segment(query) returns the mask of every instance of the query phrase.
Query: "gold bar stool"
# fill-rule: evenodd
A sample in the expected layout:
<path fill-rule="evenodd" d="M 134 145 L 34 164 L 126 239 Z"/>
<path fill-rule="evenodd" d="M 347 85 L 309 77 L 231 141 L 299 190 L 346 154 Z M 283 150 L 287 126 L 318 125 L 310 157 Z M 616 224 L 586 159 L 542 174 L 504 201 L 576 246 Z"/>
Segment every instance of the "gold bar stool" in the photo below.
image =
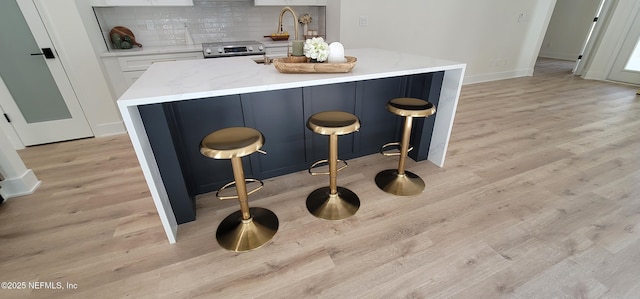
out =
<path fill-rule="evenodd" d="M 400 196 L 412 196 L 417 195 L 423 192 L 425 187 L 425 183 L 420 177 L 413 173 L 405 170 L 405 162 L 407 157 L 407 153 L 413 148 L 409 146 L 413 117 L 427 117 L 433 115 L 436 110 L 434 105 L 424 100 L 413 98 L 396 98 L 389 101 L 387 105 L 387 110 L 397 115 L 405 117 L 401 143 L 394 142 L 383 145 L 380 152 L 386 156 L 400 156 L 399 161 L 398 168 L 385 170 L 377 174 L 375 178 L 376 185 L 385 192 Z M 400 152 L 385 152 L 385 148 L 391 146 L 400 146 Z"/>
<path fill-rule="evenodd" d="M 338 161 L 338 136 L 352 133 L 356 131 L 360 128 L 360 123 L 358 118 L 354 115 L 346 112 L 336 111 L 327 111 L 315 114 L 310 117 L 307 123 L 307 127 L 315 133 L 329 136 L 329 158 L 326 160 L 321 160 L 314 163 L 310 166 L 309 171 L 310 175 L 328 174 L 330 178 L 330 185 L 313 191 L 307 198 L 306 203 L 308 211 L 316 217 L 329 220 L 339 220 L 354 215 L 359 208 L 360 204 L 358 196 L 353 192 L 346 188 L 337 186 L 337 172 L 347 167 L 346 161 L 342 161 L 345 165 L 339 168 L 337 167 Z M 329 167 L 329 173 L 312 172 L 312 169 L 323 163 L 327 163 Z"/>
<path fill-rule="evenodd" d="M 216 195 L 220 200 L 237 199 L 240 205 L 240 210 L 228 215 L 219 225 L 216 234 L 217 241 L 224 248 L 235 252 L 247 251 L 258 248 L 270 241 L 277 231 L 279 226 L 278 218 L 274 213 L 267 209 L 256 207 L 249 208 L 247 196 L 263 188 L 263 182 L 255 179 L 245 179 L 241 157 L 257 152 L 266 153 L 260 149 L 264 143 L 264 136 L 255 129 L 243 127 L 232 127 L 216 131 L 206 136 L 201 142 L 200 151 L 204 156 L 215 159 L 231 159 L 234 176 L 234 181 L 228 183 L 218 190 Z M 236 185 L 237 196 L 220 196 L 221 191 Z M 248 192 L 246 182 L 259 182 L 260 186 Z"/>

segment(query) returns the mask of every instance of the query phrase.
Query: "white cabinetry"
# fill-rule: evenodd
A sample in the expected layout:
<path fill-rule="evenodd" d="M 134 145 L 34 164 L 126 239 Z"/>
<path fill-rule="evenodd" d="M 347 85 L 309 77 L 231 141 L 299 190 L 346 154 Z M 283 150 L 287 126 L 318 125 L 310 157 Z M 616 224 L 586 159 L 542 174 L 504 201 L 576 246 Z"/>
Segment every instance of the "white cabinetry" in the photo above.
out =
<path fill-rule="evenodd" d="M 254 0 L 254 5 L 257 6 L 327 6 L 327 0 Z"/>
<path fill-rule="evenodd" d="M 155 54 L 114 57 L 102 57 L 106 72 L 111 82 L 112 90 L 116 98 L 119 98 L 153 63 L 168 61 L 203 59 L 202 52 L 191 52 L 187 53 Z"/>
<path fill-rule="evenodd" d="M 97 7 L 127 6 L 194 6 L 193 0 L 91 0 L 92 6 Z"/>

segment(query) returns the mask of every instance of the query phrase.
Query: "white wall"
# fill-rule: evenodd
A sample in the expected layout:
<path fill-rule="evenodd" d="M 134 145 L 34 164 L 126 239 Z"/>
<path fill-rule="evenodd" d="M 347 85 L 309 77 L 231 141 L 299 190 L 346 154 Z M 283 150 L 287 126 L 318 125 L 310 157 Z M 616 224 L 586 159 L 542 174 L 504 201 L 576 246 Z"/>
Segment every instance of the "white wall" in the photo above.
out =
<path fill-rule="evenodd" d="M 96 20 L 96 16 L 93 8 L 90 4 L 90 1 L 84 0 L 75 0 L 75 5 L 82 22 L 82 24 L 96 55 L 96 57 L 100 57 L 101 54 L 107 51 L 107 47 L 104 41 L 104 38 L 99 25 Z"/>
<path fill-rule="evenodd" d="M 576 60 L 592 25 L 594 17 L 599 6 L 600 0 L 557 0 L 557 2 L 542 45 L 539 56 L 543 57 L 570 60 Z"/>
<path fill-rule="evenodd" d="M 326 39 L 330 41 L 339 41 L 340 39 L 341 17 L 341 0 L 327 0 L 326 15 Z"/>
<path fill-rule="evenodd" d="M 12 125 L 6 121 L 0 120 L 0 133 L 6 136 L 13 148 L 18 149 L 22 149 L 24 148 L 23 144 Z M 9 101 L 13 101 L 12 96 L 2 78 L 0 76 L 0 103 Z M 4 114 L 6 112 L 0 106 L 0 114 Z"/>
<path fill-rule="evenodd" d="M 336 11 L 335 5 L 340 5 L 340 23 L 339 36 L 329 36 L 329 38 L 338 38 L 347 48 L 376 47 L 394 49 L 468 63 L 464 83 L 471 83 L 531 75 L 556 0 L 402 0 L 398 1 L 376 0 L 331 0 L 327 11 Z M 359 26 L 359 16 L 365 16 L 368 20 L 368 26 Z M 327 32 L 333 32 L 329 26 L 331 19 L 328 15 Z"/>
<path fill-rule="evenodd" d="M 0 194 L 5 199 L 33 193 L 40 184 L 40 182 L 35 175 L 32 170 L 27 168 L 13 147 L 8 137 L 0 129 L 0 175 L 5 179 L 0 182 Z"/>
<path fill-rule="evenodd" d="M 103 72 L 93 44 L 95 36 L 91 39 L 89 33 L 98 30 L 96 21 L 87 23 L 91 18 L 85 14 L 92 13 L 87 10 L 88 1 L 78 1 L 78 7 L 75 0 L 37 0 L 36 4 L 50 36 L 53 42 L 93 132 L 96 137 L 122 133 L 125 132 L 124 126 Z M 84 18 L 80 13 L 84 13 Z"/>
<path fill-rule="evenodd" d="M 22 148 L 22 143 L 18 137 L 10 123 L 3 120 L 0 123 L 0 176 L 4 178 L 4 181 L 0 181 L 0 194 L 5 200 L 10 198 L 33 193 L 39 185 L 40 182 L 35 175 L 32 170 L 27 168 L 15 149 Z M 11 99 L 11 95 L 1 77 L 0 80 L 0 98 Z M 0 114 L 5 113 L 0 106 Z"/>

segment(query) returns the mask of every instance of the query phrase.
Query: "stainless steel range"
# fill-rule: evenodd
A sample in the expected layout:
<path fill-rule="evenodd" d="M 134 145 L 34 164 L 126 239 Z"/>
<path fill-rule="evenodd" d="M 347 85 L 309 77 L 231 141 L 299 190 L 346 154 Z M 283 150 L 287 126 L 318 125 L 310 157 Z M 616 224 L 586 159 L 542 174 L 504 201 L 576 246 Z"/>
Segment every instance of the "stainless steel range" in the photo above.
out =
<path fill-rule="evenodd" d="M 265 46 L 261 43 L 257 41 L 236 41 L 232 42 L 225 42 L 203 43 L 203 52 L 204 58 L 212 58 L 231 57 L 240 56 L 257 55 L 261 55 L 265 54 Z"/>

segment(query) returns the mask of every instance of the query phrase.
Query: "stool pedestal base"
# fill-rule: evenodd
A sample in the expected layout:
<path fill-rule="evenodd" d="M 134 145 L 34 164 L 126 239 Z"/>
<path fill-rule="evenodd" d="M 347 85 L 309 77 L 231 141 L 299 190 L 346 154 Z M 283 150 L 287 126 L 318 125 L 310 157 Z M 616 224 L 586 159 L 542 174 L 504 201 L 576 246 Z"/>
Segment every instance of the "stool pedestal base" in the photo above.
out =
<path fill-rule="evenodd" d="M 330 187 L 324 187 L 314 190 L 307 198 L 306 204 L 308 211 L 316 217 L 328 220 L 340 220 L 348 217 L 354 215 L 359 208 L 360 204 L 359 198 L 355 193 L 348 189 L 337 186 L 337 194 L 331 194 Z"/>
<path fill-rule="evenodd" d="M 396 169 L 389 169 L 381 172 L 376 175 L 375 180 L 376 185 L 382 190 L 388 193 L 400 196 L 413 196 L 421 194 L 425 188 L 425 183 L 420 177 L 413 173 L 406 171 L 401 176 Z"/>
<path fill-rule="evenodd" d="M 236 211 L 225 218 L 220 224 L 216 233 L 216 238 L 218 242 L 222 247 L 231 251 L 239 252 L 252 250 L 261 247 L 271 240 L 278 230 L 279 224 L 277 216 L 269 210 L 258 207 L 253 207 L 249 209 L 252 218 L 243 221 L 241 211 Z"/>

